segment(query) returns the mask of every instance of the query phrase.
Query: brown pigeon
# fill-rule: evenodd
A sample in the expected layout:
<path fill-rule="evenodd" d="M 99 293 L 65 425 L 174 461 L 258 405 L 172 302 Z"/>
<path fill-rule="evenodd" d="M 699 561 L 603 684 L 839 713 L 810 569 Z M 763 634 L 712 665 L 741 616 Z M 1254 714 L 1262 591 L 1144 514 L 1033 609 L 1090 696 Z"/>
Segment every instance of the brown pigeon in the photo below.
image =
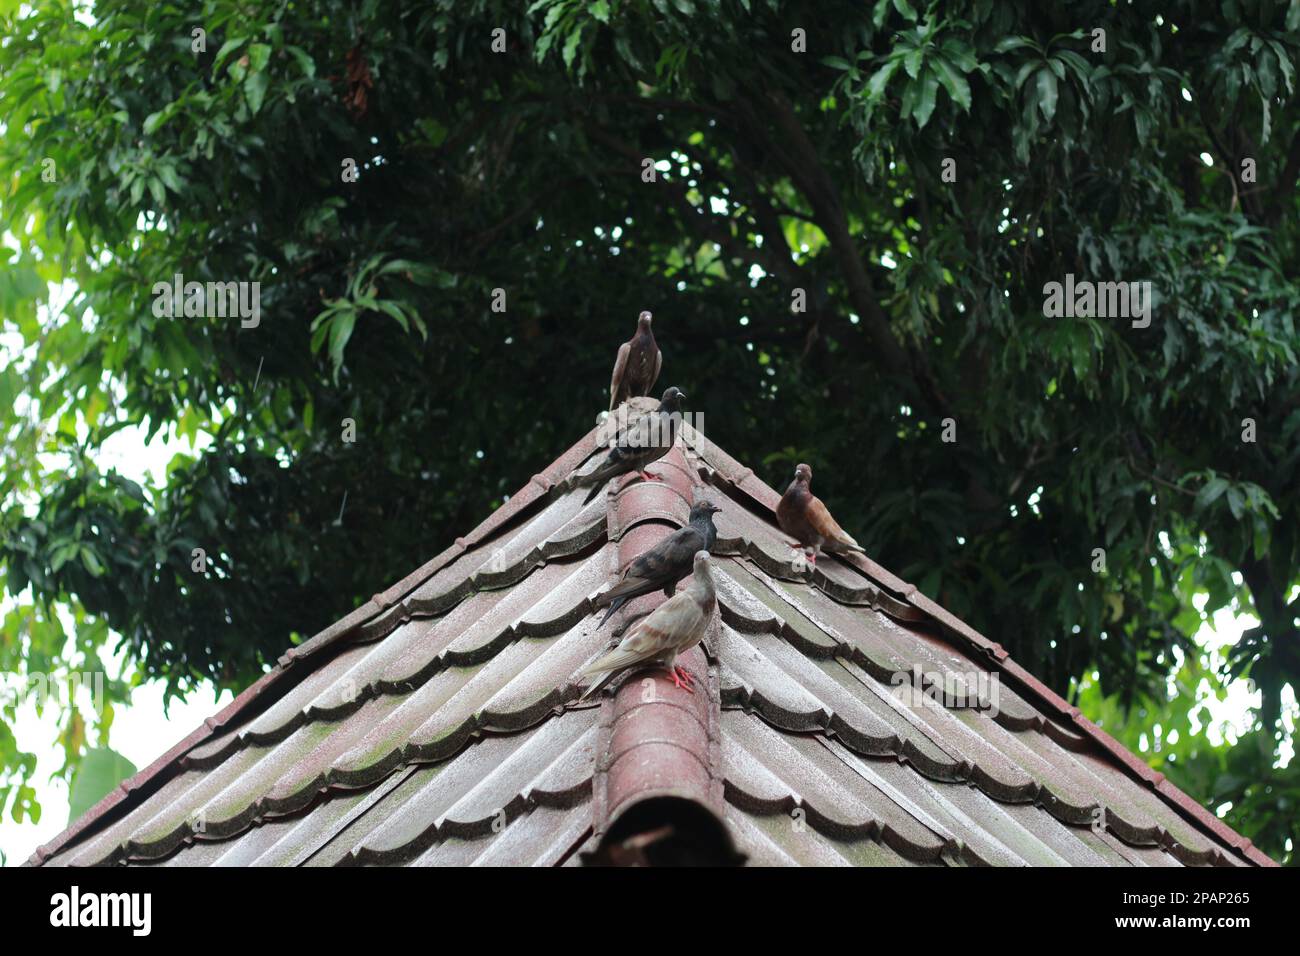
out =
<path fill-rule="evenodd" d="M 708 552 L 701 550 L 694 555 L 692 583 L 686 590 L 668 599 L 648 616 L 637 623 L 614 649 L 597 660 L 583 672 L 582 677 L 598 677 L 584 693 L 582 699 L 592 696 L 615 677 L 631 669 L 651 665 L 661 665 L 671 670 L 675 686 L 693 693 L 693 679 L 689 672 L 675 664 L 677 656 L 695 646 L 702 638 L 717 604 L 716 593 L 710 572 Z"/>
<path fill-rule="evenodd" d="M 775 510 L 780 528 L 795 538 L 801 546 L 813 548 L 811 561 L 815 565 L 816 558 L 823 546 L 831 553 L 864 552 L 863 548 L 839 526 L 820 499 L 810 492 L 811 468 L 803 462 L 796 467 L 794 478 Z"/>
<path fill-rule="evenodd" d="M 575 479 L 572 484 L 581 487 L 594 485 L 583 504 L 594 499 L 607 480 L 632 471 L 639 471 L 646 480 L 657 480 L 655 476 L 645 473 L 645 467 L 667 454 L 674 444 L 681 417 L 681 402 L 687 396 L 676 387 L 670 387 L 664 392 L 658 409 L 641 417 L 616 439 L 605 460 L 592 471 Z"/>
<path fill-rule="evenodd" d="M 594 601 L 595 608 L 609 606 L 608 610 L 596 628 L 602 627 L 614 613 L 633 598 L 662 589 L 670 598 L 674 595 L 677 584 L 691 572 L 694 555 L 701 550 L 711 552 L 716 542 L 717 532 L 712 516 L 722 510 L 709 501 L 698 501 L 691 508 L 688 524 L 674 532 L 654 547 L 646 551 L 630 563 L 618 584 L 597 596 Z"/>
<path fill-rule="evenodd" d="M 609 407 L 611 411 L 631 397 L 644 396 L 649 394 L 659 376 L 662 362 L 662 355 L 657 345 L 651 328 L 652 314 L 648 311 L 642 311 L 639 317 L 637 330 L 632 339 L 622 345 L 618 352 L 610 386 L 611 400 Z"/>

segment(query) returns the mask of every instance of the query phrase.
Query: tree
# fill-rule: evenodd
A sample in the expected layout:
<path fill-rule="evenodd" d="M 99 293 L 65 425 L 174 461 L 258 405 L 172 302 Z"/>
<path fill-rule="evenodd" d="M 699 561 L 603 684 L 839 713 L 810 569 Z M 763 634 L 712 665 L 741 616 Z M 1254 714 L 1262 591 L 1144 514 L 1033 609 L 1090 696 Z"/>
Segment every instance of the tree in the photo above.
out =
<path fill-rule="evenodd" d="M 1206 659 L 1191 637 L 1218 607 L 1236 606 L 1260 620 L 1206 678 L 1213 692 L 1246 675 L 1260 690 L 1256 747 L 1205 748 L 1221 769 L 1195 778 L 1188 754 L 1150 756 L 1278 857 L 1289 853 L 1286 819 L 1300 786 L 1281 772 L 1284 691 L 1300 676 L 1296 587 L 1300 579 L 1300 391 L 1296 366 L 1298 110 L 1294 87 L 1300 5 L 1274 2 L 1024 5 L 998 0 L 783 3 L 776 0 L 565 0 L 245 4 L 206 0 L 200 11 L 107 0 L 79 19 L 65 2 L 4 14 L 4 224 L 14 237 L 0 303 L 24 350 L 1 371 L 0 561 L 17 604 L 5 620 L 4 668 L 68 667 L 56 608 L 71 608 L 87 662 L 117 633 L 139 672 L 183 693 L 201 680 L 242 688 L 284 651 L 428 558 L 569 445 L 603 406 L 612 355 L 644 307 L 655 310 L 666 384 L 683 385 L 715 438 L 781 486 L 798 460 L 814 465 L 818 491 L 873 555 L 1000 642 L 1029 669 L 1091 707 L 1189 721 L 1169 687 L 1188 661 Z M 95 465 L 97 448 L 127 423 L 212 442 L 172 461 L 165 486 L 142 488 Z M 260 283 L 260 318 L 165 314 L 156 285 L 182 281 Z M 1052 309 L 1052 284 L 1097 283 L 1112 310 Z M 26 785 L 21 753 L 0 739 L 11 782 Z M 74 291 L 41 318 L 46 283 Z"/>

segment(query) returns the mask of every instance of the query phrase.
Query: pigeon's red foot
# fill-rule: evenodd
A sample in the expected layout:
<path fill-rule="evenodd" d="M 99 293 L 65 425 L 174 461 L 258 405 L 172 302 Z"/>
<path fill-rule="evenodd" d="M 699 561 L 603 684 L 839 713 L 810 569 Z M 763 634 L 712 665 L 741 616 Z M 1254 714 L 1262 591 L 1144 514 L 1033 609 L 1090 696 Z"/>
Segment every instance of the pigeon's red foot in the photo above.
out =
<path fill-rule="evenodd" d="M 643 480 L 650 481 L 661 481 L 663 480 L 661 476 L 656 475 L 643 471 L 639 472 L 639 473 Z"/>
<path fill-rule="evenodd" d="M 673 667 L 672 673 L 675 686 L 686 690 L 690 693 L 694 693 L 694 679 L 691 674 L 679 665 Z"/>

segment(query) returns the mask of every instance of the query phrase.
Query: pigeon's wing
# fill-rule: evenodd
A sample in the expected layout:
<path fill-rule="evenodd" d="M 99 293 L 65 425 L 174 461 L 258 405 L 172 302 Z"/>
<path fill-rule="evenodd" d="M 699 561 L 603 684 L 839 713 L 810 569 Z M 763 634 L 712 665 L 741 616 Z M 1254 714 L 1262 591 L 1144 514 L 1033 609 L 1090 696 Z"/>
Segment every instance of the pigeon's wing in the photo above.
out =
<path fill-rule="evenodd" d="M 820 533 L 812 526 L 811 515 L 803 502 L 792 487 L 787 491 L 778 504 L 776 514 L 778 526 L 802 545 L 807 545 Z"/>
<path fill-rule="evenodd" d="M 704 611 L 690 591 L 683 591 L 666 601 L 639 625 L 633 640 L 644 650 L 646 660 L 673 651 L 700 638 L 703 632 L 705 621 Z"/>
<path fill-rule="evenodd" d="M 651 442 L 652 434 L 652 428 L 657 412 L 649 412 L 642 416 L 632 423 L 624 437 L 625 441 L 621 444 L 628 452 L 639 452 L 647 448 Z"/>
<path fill-rule="evenodd" d="M 583 672 L 584 676 L 608 671 L 655 659 L 674 647 L 673 638 L 677 636 L 683 621 L 689 622 L 692 608 L 697 616 L 702 617 L 702 613 L 693 598 L 685 591 L 666 601 L 648 617 L 639 622 L 617 647 L 596 661 Z"/>
<path fill-rule="evenodd" d="M 671 648 L 673 653 L 698 643 L 705 632 L 705 611 L 689 590 L 668 598 L 646 621 L 643 630 L 650 641 L 659 648 Z M 680 597 L 681 601 L 673 604 Z"/>
<path fill-rule="evenodd" d="M 597 595 L 593 602 L 595 607 L 604 607 L 620 598 L 628 599 L 657 590 L 663 587 L 667 579 L 653 571 L 637 573 L 630 567 L 622 579 L 607 591 Z"/>
<path fill-rule="evenodd" d="M 684 576 L 691 568 L 694 555 L 702 546 L 702 537 L 696 529 L 688 525 L 674 532 L 654 547 L 636 559 L 629 568 L 629 574 L 643 578 L 664 580 L 673 575 Z"/>
<path fill-rule="evenodd" d="M 855 540 L 842 529 L 831 515 L 819 498 L 811 496 L 806 509 L 806 516 L 809 523 L 816 532 L 824 539 L 824 543 L 855 550 L 862 550 Z"/>
<path fill-rule="evenodd" d="M 661 448 L 666 426 L 656 427 L 657 412 L 651 412 L 640 417 L 618 436 L 609 453 L 608 460 L 609 464 L 622 466 L 624 470 L 631 470 L 656 459 L 666 453 L 666 449 Z"/>
<path fill-rule="evenodd" d="M 655 353 L 654 368 L 649 380 L 646 391 L 648 395 L 652 390 L 659 377 L 662 364 L 662 352 L 655 344 Z"/>
<path fill-rule="evenodd" d="M 619 402 L 619 394 L 622 387 L 627 365 L 631 351 L 631 342 L 622 344 L 618 352 L 612 375 L 610 388 L 611 398 L 610 410 L 614 409 Z"/>
<path fill-rule="evenodd" d="M 677 531 L 634 560 L 625 571 L 621 580 L 610 589 L 596 596 L 593 603 L 597 608 L 611 605 L 619 599 L 627 600 L 665 588 L 670 583 L 674 585 L 690 572 L 694 554 L 703 547 L 703 535 L 693 527 L 687 526 Z"/>

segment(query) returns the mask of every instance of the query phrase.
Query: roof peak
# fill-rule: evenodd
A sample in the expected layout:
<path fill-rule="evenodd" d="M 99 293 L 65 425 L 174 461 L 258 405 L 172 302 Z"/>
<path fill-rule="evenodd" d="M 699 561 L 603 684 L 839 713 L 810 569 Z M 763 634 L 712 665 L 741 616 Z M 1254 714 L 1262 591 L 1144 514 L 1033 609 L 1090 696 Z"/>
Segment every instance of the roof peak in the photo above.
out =
<path fill-rule="evenodd" d="M 863 555 L 827 556 L 813 569 L 797 570 L 771 516 L 780 495 L 685 422 L 676 449 L 652 466 L 662 481 L 621 477 L 585 508 L 564 482 L 602 447 L 597 426 L 476 528 L 419 569 L 301 646 L 287 651 L 274 670 L 36 854 L 31 862 L 151 859 L 183 852 L 187 859 L 256 862 L 407 860 L 454 862 L 466 853 L 503 861 L 576 862 L 638 804 L 666 796 L 653 784 L 659 771 L 633 772 L 632 749 L 676 754 L 706 767 L 700 785 L 666 794 L 705 808 L 755 862 L 933 860 L 972 854 L 983 862 L 1135 863 L 1150 853 L 1188 863 L 1272 862 L 1008 658 L 1006 651 Z M 599 707 L 578 706 L 575 676 L 603 647 L 591 599 L 627 559 L 684 522 L 696 493 L 705 487 L 721 507 L 714 563 L 721 616 L 686 665 L 708 673 L 709 694 L 678 703 L 648 674 L 658 702 L 707 712 L 692 719 L 718 728 L 661 749 L 652 732 L 660 706 L 645 708 L 631 680 Z M 915 668 L 942 675 L 966 671 L 999 675 L 1006 693 L 999 715 L 907 707 L 892 692 Z M 800 815 L 809 826 L 798 838 L 758 822 L 771 813 Z M 634 740 L 600 743 L 605 710 L 622 717 Z M 207 832 L 193 833 L 189 820 L 203 812 Z M 943 807 L 961 807 L 965 825 Z"/>

